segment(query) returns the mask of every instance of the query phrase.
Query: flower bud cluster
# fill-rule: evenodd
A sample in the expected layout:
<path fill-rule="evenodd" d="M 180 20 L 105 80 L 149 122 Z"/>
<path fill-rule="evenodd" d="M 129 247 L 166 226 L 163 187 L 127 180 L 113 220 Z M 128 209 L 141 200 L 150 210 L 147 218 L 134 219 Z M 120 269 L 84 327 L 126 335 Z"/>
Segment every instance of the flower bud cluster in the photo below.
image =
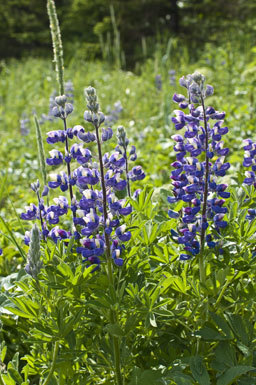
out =
<path fill-rule="evenodd" d="M 209 247 L 216 247 L 216 242 L 211 234 L 205 234 L 213 227 L 216 235 L 222 228 L 227 227 L 227 222 L 223 219 L 228 209 L 224 207 L 225 199 L 231 195 L 226 190 L 228 186 L 218 181 L 218 177 L 226 176 L 226 171 L 230 168 L 230 164 L 224 159 L 230 150 L 224 146 L 222 139 L 229 129 L 222 124 L 225 113 L 216 111 L 211 107 L 204 108 L 204 99 L 213 93 L 213 88 L 205 83 L 203 75 L 196 73 L 180 79 L 180 84 L 188 89 L 188 99 L 183 95 L 175 94 L 173 98 L 174 102 L 178 103 L 180 108 L 184 109 L 188 108 L 188 113 L 178 110 L 174 111 L 175 115 L 172 119 L 177 131 L 183 129 L 183 135 L 177 133 L 171 137 L 175 141 L 174 150 L 177 158 L 172 164 L 173 169 L 171 176 L 173 187 L 173 196 L 168 198 L 168 202 L 173 204 L 179 201 L 184 201 L 183 208 L 178 212 L 172 210 L 168 212 L 170 217 L 180 219 L 178 232 L 172 230 L 173 238 L 184 247 L 185 253 L 180 256 L 180 260 L 186 260 L 199 253 L 205 240 Z M 190 101 L 201 104 L 197 108 Z M 212 120 L 217 123 L 211 124 Z"/>
<path fill-rule="evenodd" d="M 57 106 L 55 98 L 56 98 L 57 94 L 56 90 L 54 90 L 50 96 L 49 101 L 49 109 L 48 114 L 45 114 L 45 113 L 41 115 L 40 124 L 44 124 L 47 121 L 53 121 L 57 116 L 55 115 L 56 111 L 56 110 L 53 109 Z M 67 102 L 73 105 L 74 103 L 74 89 L 73 84 L 71 80 L 70 80 L 66 82 L 64 86 L 66 98 L 67 98 Z"/>

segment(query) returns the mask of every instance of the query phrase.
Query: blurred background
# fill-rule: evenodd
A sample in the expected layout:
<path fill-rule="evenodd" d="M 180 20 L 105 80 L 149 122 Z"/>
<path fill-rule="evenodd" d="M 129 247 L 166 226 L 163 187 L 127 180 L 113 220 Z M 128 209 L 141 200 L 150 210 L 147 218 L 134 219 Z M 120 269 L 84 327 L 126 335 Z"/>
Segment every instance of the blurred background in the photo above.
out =
<path fill-rule="evenodd" d="M 74 55 L 87 60 L 103 59 L 120 65 L 124 69 L 135 69 L 138 62 L 153 55 L 157 47 L 167 45 L 172 38 L 172 44 L 186 46 L 191 60 L 197 61 L 206 44 L 212 44 L 213 48 L 223 43 L 238 44 L 244 47 L 249 45 L 254 46 L 256 37 L 256 1 L 249 0 L 127 0 L 55 0 L 60 22 L 65 50 L 65 59 L 67 64 Z M 46 8 L 46 0 L 0 0 L 0 55 L 1 59 L 12 57 L 20 58 L 28 55 L 51 56 L 49 47 L 51 43 Z"/>

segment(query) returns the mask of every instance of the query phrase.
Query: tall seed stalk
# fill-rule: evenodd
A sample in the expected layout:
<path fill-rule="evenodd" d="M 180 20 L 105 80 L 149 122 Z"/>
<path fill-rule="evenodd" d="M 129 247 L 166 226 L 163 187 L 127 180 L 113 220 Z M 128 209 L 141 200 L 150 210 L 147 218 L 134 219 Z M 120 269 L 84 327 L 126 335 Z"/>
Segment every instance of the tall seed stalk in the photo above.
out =
<path fill-rule="evenodd" d="M 59 95 L 64 95 L 64 70 L 63 49 L 62 45 L 61 34 L 58 19 L 55 5 L 54 0 L 47 0 L 47 10 L 49 18 L 50 23 L 50 27 L 52 39 L 54 57 L 56 76 L 57 74 L 57 79 L 59 87 Z"/>
<path fill-rule="evenodd" d="M 47 8 L 50 24 L 54 57 L 55 67 L 59 89 L 59 95 L 61 96 L 65 94 L 64 85 L 64 66 L 63 51 L 61 35 L 56 9 L 55 5 L 54 0 L 47 0 Z M 73 190 L 72 186 L 70 182 L 71 174 L 71 169 L 70 164 L 71 163 L 67 162 L 67 171 L 69 182 L 70 205 L 72 203 L 74 195 L 73 194 Z M 68 138 L 66 134 L 65 146 L 65 150 L 67 155 L 69 153 L 69 149 Z M 66 112 L 63 119 L 64 130 L 67 134 Z M 77 217 L 74 211 L 72 212 L 73 217 Z M 62 108 L 65 110 L 65 101 Z"/>

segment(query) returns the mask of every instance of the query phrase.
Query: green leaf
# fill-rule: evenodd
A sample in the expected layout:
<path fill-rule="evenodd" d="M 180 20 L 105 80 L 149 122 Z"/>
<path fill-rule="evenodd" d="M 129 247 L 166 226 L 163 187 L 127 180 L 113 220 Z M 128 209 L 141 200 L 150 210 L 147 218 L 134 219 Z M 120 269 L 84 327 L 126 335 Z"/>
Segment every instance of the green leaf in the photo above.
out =
<path fill-rule="evenodd" d="M 172 285 L 174 289 L 175 290 L 181 292 L 185 294 L 189 287 L 186 284 L 184 280 L 180 277 L 175 277 L 173 280 Z"/>
<path fill-rule="evenodd" d="M 142 371 L 142 370 L 138 368 L 134 368 L 133 372 L 132 373 L 131 379 L 128 385 L 159 385 L 163 384 L 162 378 L 162 374 L 160 371 L 152 370 L 148 370 Z"/>
<path fill-rule="evenodd" d="M 17 371 L 19 368 L 19 352 L 16 352 L 12 359 L 12 361 L 11 361 L 14 366 L 14 367 Z"/>
<path fill-rule="evenodd" d="M 210 315 L 213 320 L 220 329 L 225 333 L 228 338 L 232 338 L 232 335 L 231 330 L 228 324 L 224 318 L 216 314 L 217 313 L 210 312 Z"/>
<path fill-rule="evenodd" d="M 73 279 L 71 278 L 75 277 L 73 275 L 73 273 L 70 267 L 67 263 L 61 262 L 63 263 L 60 263 L 57 267 L 57 268 L 61 274 L 65 277 Z"/>
<path fill-rule="evenodd" d="M 72 315 L 71 319 L 65 325 L 63 329 L 62 334 L 64 337 L 68 334 L 70 333 L 70 332 L 73 328 L 76 323 L 81 317 L 82 313 L 83 313 L 84 309 L 79 309 L 75 315 Z"/>
<path fill-rule="evenodd" d="M 181 372 L 175 372 L 171 374 L 171 379 L 176 382 L 174 383 L 177 385 L 194 385 L 194 381 L 191 376 L 188 375 Z"/>
<path fill-rule="evenodd" d="M 123 337 L 124 335 L 124 333 L 120 326 L 117 324 L 107 324 L 105 328 L 108 333 L 114 336 L 119 337 Z"/>
<path fill-rule="evenodd" d="M 7 349 L 7 345 L 6 347 L 5 342 L 4 340 L 1 344 L 0 355 L 0 361 L 3 362 L 4 362 L 4 360 L 6 355 Z"/>
<path fill-rule="evenodd" d="M 228 313 L 227 315 L 229 323 L 232 328 L 232 329 L 235 334 L 241 341 L 244 345 L 248 345 L 249 343 L 250 338 L 248 335 L 242 319 L 238 314 L 234 314 Z"/>
<path fill-rule="evenodd" d="M 20 385 L 22 384 L 23 380 L 22 376 L 19 373 L 15 368 L 12 362 L 9 362 L 7 371 L 9 376 L 16 382 Z"/>
<path fill-rule="evenodd" d="M 198 356 L 193 356 L 195 357 L 191 357 L 190 362 L 190 368 L 193 376 L 196 381 L 201 385 L 210 385 L 210 380 L 209 375 L 204 364 L 202 357 Z"/>
<path fill-rule="evenodd" d="M 220 334 L 217 330 L 206 326 L 207 327 L 204 327 L 198 331 L 195 332 L 196 337 L 197 336 L 201 336 L 204 340 L 211 340 L 215 341 L 224 340 L 228 337 L 226 337 Z"/>
<path fill-rule="evenodd" d="M 220 368 L 221 365 L 221 371 L 227 370 L 229 366 L 230 367 L 236 366 L 237 363 L 236 358 L 236 351 L 231 342 L 229 341 L 221 341 L 217 346 L 215 350 L 215 356 L 216 362 Z"/>
<path fill-rule="evenodd" d="M 217 385 L 229 385 L 234 383 L 233 381 L 242 375 L 248 372 L 256 369 L 256 368 L 249 366 L 245 366 L 239 365 L 241 366 L 237 366 L 229 368 L 226 372 L 219 377 L 217 381 Z"/>
<path fill-rule="evenodd" d="M 9 306 L 5 306 L 5 309 L 8 310 L 14 314 L 24 318 L 29 318 L 27 319 L 35 318 L 35 316 L 33 316 L 29 313 L 26 313 L 14 307 Z"/>
<path fill-rule="evenodd" d="M 2 377 L 3 379 L 5 384 L 8 385 L 16 385 L 16 382 L 8 375 L 3 374 Z"/>
<path fill-rule="evenodd" d="M 155 320 L 155 316 L 151 311 L 149 314 L 149 318 L 150 324 L 151 326 L 156 328 L 157 327 L 156 318 Z"/>
<path fill-rule="evenodd" d="M 12 231 L 2 217 L 0 217 L 0 219 L 6 230 L 9 235 L 8 239 L 16 246 L 20 254 L 23 258 L 24 261 L 28 260 L 25 254 L 20 246 L 17 241 Z"/>

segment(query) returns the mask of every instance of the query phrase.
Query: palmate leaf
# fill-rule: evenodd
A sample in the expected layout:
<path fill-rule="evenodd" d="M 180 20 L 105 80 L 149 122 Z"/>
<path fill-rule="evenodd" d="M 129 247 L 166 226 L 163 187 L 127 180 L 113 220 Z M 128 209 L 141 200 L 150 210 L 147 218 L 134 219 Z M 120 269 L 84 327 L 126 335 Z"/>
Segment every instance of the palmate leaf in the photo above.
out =
<path fill-rule="evenodd" d="M 194 381 L 191 376 L 188 375 L 184 373 L 180 372 L 176 371 L 178 372 L 174 372 L 171 376 L 171 379 L 175 382 L 171 382 L 171 384 L 180 385 L 194 385 Z"/>
<path fill-rule="evenodd" d="M 164 383 L 162 380 L 163 375 L 160 371 L 148 370 L 143 371 L 139 368 L 134 368 L 133 372 L 132 373 L 131 379 L 128 385 L 164 385 Z"/>
<path fill-rule="evenodd" d="M 250 336 L 247 332 L 244 322 L 240 316 L 236 314 L 234 314 L 228 313 L 227 316 L 229 323 L 234 333 L 240 340 L 244 345 L 248 345 L 250 341 Z"/>
<path fill-rule="evenodd" d="M 228 338 L 232 338 L 232 333 L 230 328 L 226 320 L 222 317 L 216 314 L 217 313 L 210 312 L 210 315 L 213 320 L 220 329 L 225 333 Z"/>
<path fill-rule="evenodd" d="M 190 364 L 190 368 L 193 376 L 196 381 L 201 385 L 210 385 L 210 378 L 203 361 L 202 357 L 198 356 L 193 356 L 195 357 L 191 357 Z"/>
<path fill-rule="evenodd" d="M 210 341 L 217 341 L 226 340 L 227 338 L 227 337 L 223 335 L 216 329 L 206 326 L 195 332 L 195 335 L 198 336 L 202 337 L 202 339 Z"/>
<path fill-rule="evenodd" d="M 246 366 L 238 365 L 240 366 L 235 366 L 230 368 L 223 374 L 219 377 L 217 381 L 217 385 L 230 385 L 234 383 L 233 381 L 243 375 L 250 371 L 255 370 L 256 370 L 256 368 L 250 366 Z"/>
<path fill-rule="evenodd" d="M 105 330 L 110 334 L 113 336 L 119 337 L 123 337 L 125 334 L 121 327 L 119 326 L 121 325 L 115 324 L 108 324 L 107 326 L 106 324 Z"/>

